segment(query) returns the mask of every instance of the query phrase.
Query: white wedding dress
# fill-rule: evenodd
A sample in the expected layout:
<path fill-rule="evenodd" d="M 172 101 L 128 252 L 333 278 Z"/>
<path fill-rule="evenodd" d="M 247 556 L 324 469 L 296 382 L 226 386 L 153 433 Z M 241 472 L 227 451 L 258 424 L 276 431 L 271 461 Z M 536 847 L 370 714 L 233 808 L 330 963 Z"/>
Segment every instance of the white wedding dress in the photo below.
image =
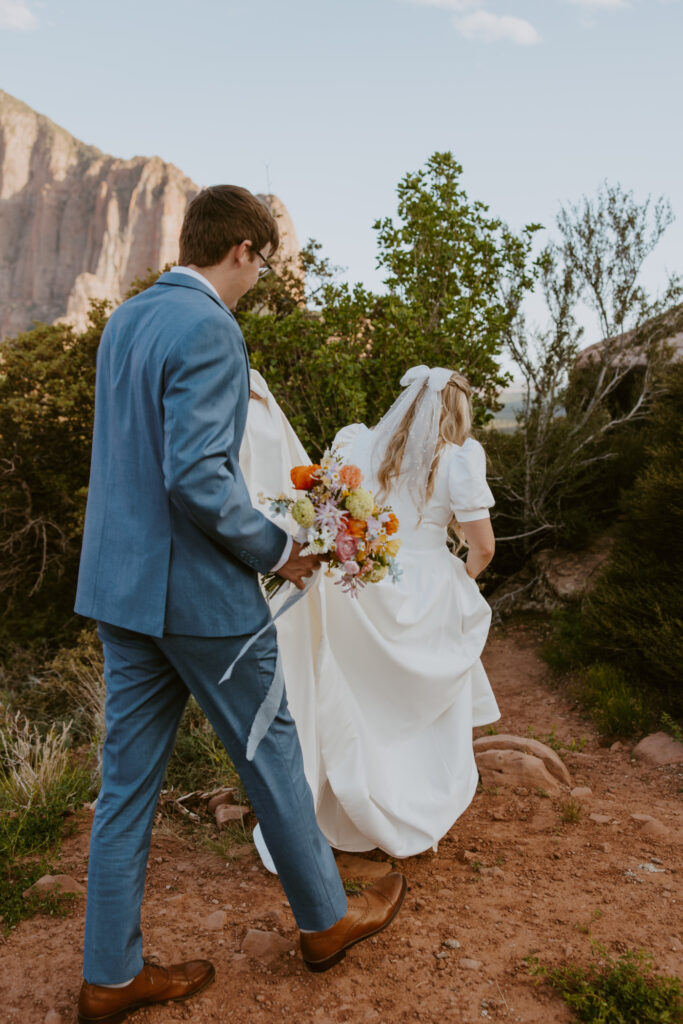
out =
<path fill-rule="evenodd" d="M 473 439 L 443 448 L 432 495 L 421 516 L 407 492 L 391 493 L 387 499 L 399 519 L 401 580 L 367 585 L 354 600 L 321 571 L 319 584 L 277 622 L 290 708 L 299 730 L 306 774 L 313 793 L 319 825 L 333 848 L 359 852 L 378 847 L 395 857 L 408 857 L 435 846 L 473 799 L 478 777 L 472 746 L 472 728 L 498 720 L 500 714 L 480 659 L 490 623 L 490 609 L 463 565 L 446 547 L 446 528 L 454 512 L 461 522 L 485 518 L 493 499 L 486 483 L 484 451 Z M 266 401 L 251 401 L 241 463 L 254 502 L 260 490 L 273 496 L 292 487 L 287 480 L 290 466 L 305 461 L 292 429 L 268 392 Z M 364 474 L 363 485 L 376 492 L 369 456 L 371 431 L 358 423 L 343 429 L 335 440 L 345 461 L 358 465 Z M 266 865 L 269 858 L 258 830 L 254 838 Z M 276 450 L 291 461 L 276 466 Z"/>

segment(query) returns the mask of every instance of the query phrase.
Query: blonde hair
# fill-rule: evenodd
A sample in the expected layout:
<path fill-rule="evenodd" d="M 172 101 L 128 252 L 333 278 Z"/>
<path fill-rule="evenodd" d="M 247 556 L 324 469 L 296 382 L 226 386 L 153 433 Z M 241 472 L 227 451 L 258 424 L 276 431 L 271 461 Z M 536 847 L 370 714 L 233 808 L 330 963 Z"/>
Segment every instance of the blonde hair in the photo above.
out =
<path fill-rule="evenodd" d="M 450 443 L 461 445 L 472 433 L 472 423 L 473 417 L 471 400 L 472 390 L 466 378 L 454 370 L 446 385 L 441 392 L 442 402 L 438 438 L 434 456 L 428 477 L 424 502 L 429 501 L 433 492 L 434 479 L 444 445 Z M 393 482 L 399 475 L 411 427 L 415 418 L 417 409 L 428 385 L 426 380 L 387 445 L 384 456 L 377 472 L 377 476 L 380 486 L 378 496 L 380 500 L 385 500 Z"/>

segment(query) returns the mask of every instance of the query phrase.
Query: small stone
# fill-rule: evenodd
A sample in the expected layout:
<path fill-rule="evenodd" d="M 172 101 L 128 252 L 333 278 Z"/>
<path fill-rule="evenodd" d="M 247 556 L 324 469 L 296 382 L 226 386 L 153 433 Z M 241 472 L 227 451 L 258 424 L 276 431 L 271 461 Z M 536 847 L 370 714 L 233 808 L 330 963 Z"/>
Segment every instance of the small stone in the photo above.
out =
<path fill-rule="evenodd" d="M 204 922 L 205 929 L 211 931 L 221 931 L 225 924 L 227 916 L 223 910 L 217 910 L 207 916 Z"/>
<path fill-rule="evenodd" d="M 672 951 L 679 951 L 683 950 L 683 944 L 676 936 L 672 936 L 669 941 L 670 943 L 670 947 Z"/>
<path fill-rule="evenodd" d="M 519 787 L 533 791 L 541 789 L 547 794 L 556 795 L 562 791 L 562 784 L 549 771 L 542 758 L 516 749 L 484 749 L 476 753 L 476 762 L 484 787 L 494 787 L 505 786 L 514 788 Z"/>
<path fill-rule="evenodd" d="M 237 794 L 237 790 L 233 788 L 226 788 L 217 793 L 212 796 L 207 805 L 207 809 L 209 813 L 214 813 L 218 807 L 227 804 L 233 804 L 235 795 Z"/>
<path fill-rule="evenodd" d="M 592 812 L 589 816 L 590 820 L 597 824 L 608 824 L 612 820 L 610 816 L 597 813 L 598 812 Z"/>
<path fill-rule="evenodd" d="M 447 948 L 452 949 L 458 949 L 462 946 L 459 941 L 455 939 L 450 938 L 443 941 L 442 945 Z"/>
<path fill-rule="evenodd" d="M 63 1019 L 60 1013 L 54 1010 L 49 1010 L 44 1019 L 44 1024 L 63 1024 Z"/>
<path fill-rule="evenodd" d="M 375 861 L 347 853 L 342 853 L 336 859 L 336 864 L 342 879 L 361 879 L 365 881 L 375 881 L 383 877 L 392 871 L 392 865 L 386 861 Z"/>
<path fill-rule="evenodd" d="M 458 961 L 458 965 L 463 969 L 470 970 L 479 970 L 482 966 L 482 962 L 475 959 L 463 958 Z"/>
<path fill-rule="evenodd" d="M 623 744 L 619 741 L 615 741 L 610 747 L 610 752 L 617 752 L 623 749 Z"/>
<path fill-rule="evenodd" d="M 460 851 L 459 857 L 462 862 L 467 863 L 478 860 L 479 854 L 473 851 L 468 850 Z"/>
<path fill-rule="evenodd" d="M 481 874 L 499 878 L 502 879 L 504 878 L 504 874 L 501 868 L 497 866 L 490 867 L 483 867 L 479 870 Z"/>
<path fill-rule="evenodd" d="M 657 866 L 650 862 L 648 862 L 637 865 L 637 870 L 641 870 L 650 873 L 665 873 L 665 869 Z"/>
<path fill-rule="evenodd" d="M 587 797 L 592 795 L 592 790 L 588 787 L 574 787 L 570 792 L 570 796 L 576 798 L 582 798 Z"/>
<path fill-rule="evenodd" d="M 491 814 L 492 820 L 497 821 L 506 821 L 506 816 L 504 811 L 498 810 L 494 810 Z"/>
<path fill-rule="evenodd" d="M 567 786 L 571 785 L 570 775 L 563 761 L 553 749 L 539 741 L 528 737 L 522 737 L 511 734 L 495 734 L 497 735 L 478 737 L 473 743 L 473 747 L 477 761 L 479 761 L 479 754 L 491 750 L 501 751 L 506 750 L 519 752 L 533 756 L 542 761 L 546 770 L 559 782 Z M 520 780 L 520 785 L 524 785 L 526 780 Z"/>
<path fill-rule="evenodd" d="M 440 960 L 448 958 L 448 953 L 443 951 L 434 954 L 436 958 Z"/>
<path fill-rule="evenodd" d="M 250 814 L 250 809 L 241 805 L 225 804 L 221 804 L 216 808 L 215 815 L 216 821 L 219 827 L 221 827 L 228 822 L 235 821 L 241 821 Z"/>
<path fill-rule="evenodd" d="M 653 839 L 665 839 L 670 836 L 670 831 L 662 822 L 655 818 L 643 824 L 641 834 Z"/>
<path fill-rule="evenodd" d="M 259 1003 L 263 1003 L 265 1001 L 265 997 L 264 995 L 259 993 L 260 994 L 256 994 L 255 999 L 255 1001 Z"/>
<path fill-rule="evenodd" d="M 269 964 L 281 956 L 289 953 L 294 947 L 294 943 L 275 932 L 248 929 L 241 946 L 241 951 L 250 957 Z"/>
<path fill-rule="evenodd" d="M 606 842 L 600 844 L 598 844 L 597 849 L 604 853 L 608 853 L 610 850 L 610 844 Z"/>
<path fill-rule="evenodd" d="M 71 877 L 66 875 L 45 875 L 40 878 L 22 894 L 24 898 L 28 898 L 32 895 L 36 894 L 53 892 L 59 895 L 70 893 L 71 894 L 83 894 L 85 891 L 84 887 L 77 881 Z"/>
<path fill-rule="evenodd" d="M 637 744 L 633 751 L 633 755 L 648 764 L 655 766 L 671 765 L 683 762 L 683 745 L 665 732 L 657 732 L 646 737 Z"/>
<path fill-rule="evenodd" d="M 183 893 L 181 893 L 176 895 L 168 898 L 167 902 L 170 906 L 178 908 L 184 904 L 187 896 Z"/>

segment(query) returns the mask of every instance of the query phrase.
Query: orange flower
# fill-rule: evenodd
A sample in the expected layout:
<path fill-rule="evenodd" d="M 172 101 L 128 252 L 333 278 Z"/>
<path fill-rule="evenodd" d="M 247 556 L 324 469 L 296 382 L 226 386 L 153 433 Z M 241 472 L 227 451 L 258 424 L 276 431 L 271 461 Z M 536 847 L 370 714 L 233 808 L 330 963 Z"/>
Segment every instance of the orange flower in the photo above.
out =
<path fill-rule="evenodd" d="M 316 464 L 305 466 L 297 466 L 293 468 L 290 473 L 290 477 L 293 485 L 297 490 L 310 490 L 314 485 L 316 481 L 316 475 L 320 470 L 320 465 Z"/>
<path fill-rule="evenodd" d="M 340 471 L 339 475 L 341 482 L 353 490 L 360 486 L 363 478 L 361 470 L 356 465 L 344 465 Z"/>
<path fill-rule="evenodd" d="M 393 535 L 398 529 L 399 525 L 399 521 L 394 513 L 390 513 L 388 521 L 384 525 L 387 535 Z"/>
<path fill-rule="evenodd" d="M 367 523 L 361 520 L 350 518 L 346 525 L 347 532 L 352 536 L 358 539 L 363 539 L 367 530 Z"/>

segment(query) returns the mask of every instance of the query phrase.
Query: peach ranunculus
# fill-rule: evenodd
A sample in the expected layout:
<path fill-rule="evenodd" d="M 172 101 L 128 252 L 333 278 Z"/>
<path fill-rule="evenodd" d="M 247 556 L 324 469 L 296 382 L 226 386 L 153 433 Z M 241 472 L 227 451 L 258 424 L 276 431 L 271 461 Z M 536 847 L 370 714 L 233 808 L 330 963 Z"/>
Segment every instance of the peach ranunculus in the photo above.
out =
<path fill-rule="evenodd" d="M 360 486 L 363 479 L 362 471 L 355 465 L 344 465 L 339 473 L 340 481 L 353 490 Z"/>
<path fill-rule="evenodd" d="M 387 521 L 384 525 L 386 533 L 390 536 L 397 532 L 399 525 L 399 521 L 396 515 L 392 512 L 393 513 L 389 513 L 389 517 Z"/>
<path fill-rule="evenodd" d="M 349 518 L 346 524 L 346 531 L 352 536 L 358 539 L 363 539 L 367 531 L 367 524 L 365 521 L 352 518 Z"/>
<path fill-rule="evenodd" d="M 290 473 L 290 477 L 293 485 L 297 490 L 310 490 L 316 482 L 316 475 L 320 470 L 320 465 L 316 464 L 305 466 L 297 466 L 293 468 Z"/>

